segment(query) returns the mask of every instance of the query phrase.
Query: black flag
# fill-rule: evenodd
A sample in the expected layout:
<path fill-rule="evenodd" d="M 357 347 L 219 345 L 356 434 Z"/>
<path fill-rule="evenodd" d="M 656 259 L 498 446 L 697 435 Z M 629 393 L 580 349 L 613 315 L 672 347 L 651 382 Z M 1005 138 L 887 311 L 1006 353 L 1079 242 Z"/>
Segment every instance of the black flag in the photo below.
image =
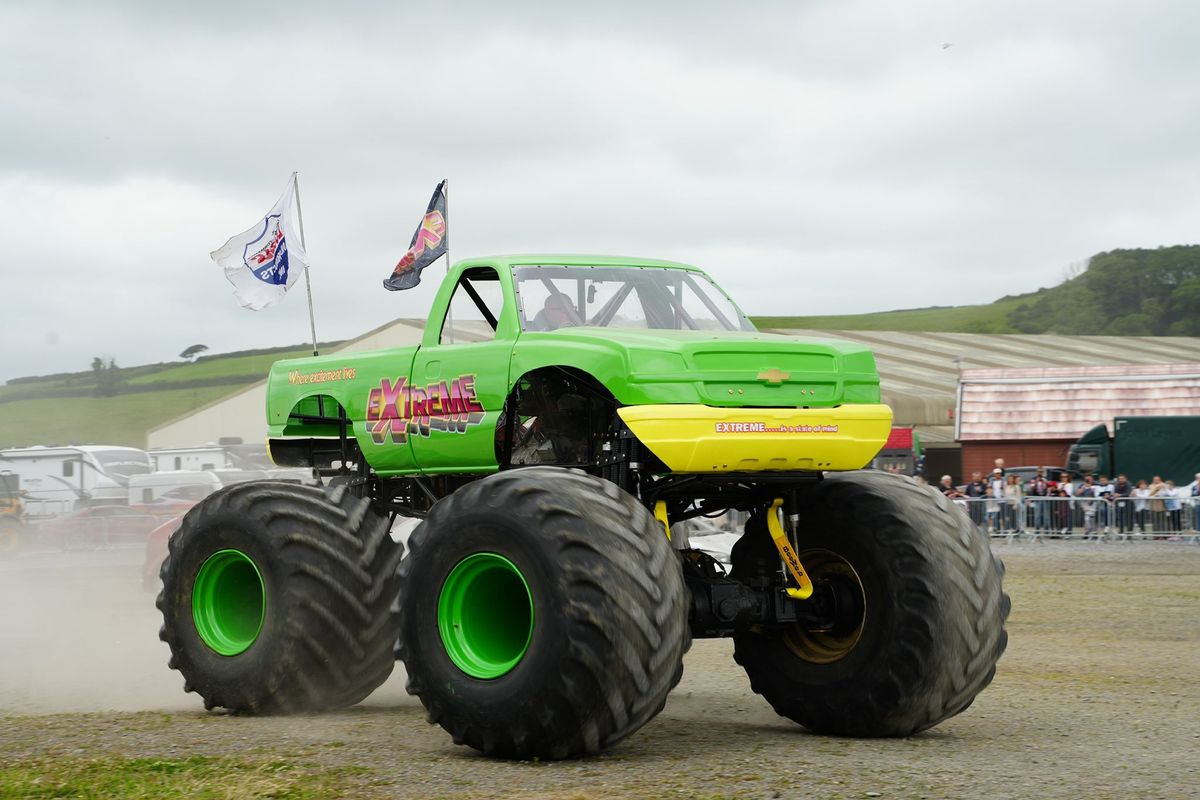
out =
<path fill-rule="evenodd" d="M 391 276 L 383 282 L 385 288 L 392 291 L 408 289 L 417 286 L 420 281 L 420 274 L 424 268 L 447 252 L 448 244 L 448 224 L 446 218 L 446 198 L 444 190 L 446 181 L 442 180 L 437 186 L 429 203 L 427 211 L 413 236 L 409 249 L 396 265 Z"/>

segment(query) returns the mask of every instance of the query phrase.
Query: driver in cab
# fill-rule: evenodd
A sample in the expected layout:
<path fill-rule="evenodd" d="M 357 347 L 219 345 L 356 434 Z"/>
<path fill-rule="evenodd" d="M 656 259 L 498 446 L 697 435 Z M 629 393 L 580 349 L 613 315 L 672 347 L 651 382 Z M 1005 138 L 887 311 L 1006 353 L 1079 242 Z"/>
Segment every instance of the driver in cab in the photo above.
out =
<path fill-rule="evenodd" d="M 544 302 L 543 309 L 537 313 L 532 322 L 531 329 L 539 331 L 549 331 L 568 326 L 573 326 L 581 324 L 576 309 L 566 294 L 556 292 L 549 295 Z"/>

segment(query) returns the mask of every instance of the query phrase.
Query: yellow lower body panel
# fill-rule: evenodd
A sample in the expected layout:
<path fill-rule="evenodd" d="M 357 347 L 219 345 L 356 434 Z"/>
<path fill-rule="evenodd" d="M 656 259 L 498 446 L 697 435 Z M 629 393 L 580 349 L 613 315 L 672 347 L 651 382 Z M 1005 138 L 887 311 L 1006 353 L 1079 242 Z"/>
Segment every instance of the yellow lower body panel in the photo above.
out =
<path fill-rule="evenodd" d="M 890 434 L 893 411 L 883 404 L 846 405 L 819 409 L 785 408 L 717 408 L 698 404 L 628 406 L 617 411 L 635 436 L 675 473 L 783 470 L 850 470 L 862 468 L 878 453 Z"/>

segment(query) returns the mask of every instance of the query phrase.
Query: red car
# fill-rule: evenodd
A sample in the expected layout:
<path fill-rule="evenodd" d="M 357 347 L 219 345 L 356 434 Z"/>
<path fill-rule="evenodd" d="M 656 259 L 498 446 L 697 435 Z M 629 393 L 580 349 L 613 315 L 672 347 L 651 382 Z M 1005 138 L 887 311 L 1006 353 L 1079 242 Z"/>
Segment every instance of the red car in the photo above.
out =
<path fill-rule="evenodd" d="M 168 541 L 171 535 L 179 528 L 184 514 L 180 513 L 160 525 L 150 532 L 147 541 L 141 579 L 143 588 L 147 590 L 155 590 L 158 586 L 158 581 L 160 568 L 168 553 Z"/>

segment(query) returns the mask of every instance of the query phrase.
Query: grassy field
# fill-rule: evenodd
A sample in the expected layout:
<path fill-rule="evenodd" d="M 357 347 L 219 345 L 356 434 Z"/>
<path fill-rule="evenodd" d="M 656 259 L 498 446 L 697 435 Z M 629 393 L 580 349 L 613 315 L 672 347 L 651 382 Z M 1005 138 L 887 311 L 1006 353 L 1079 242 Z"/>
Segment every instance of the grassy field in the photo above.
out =
<path fill-rule="evenodd" d="M 250 376 L 252 380 L 259 380 L 266 377 L 272 363 L 281 359 L 311 356 L 311 348 L 302 348 L 288 352 L 218 358 L 210 359 L 193 363 L 170 366 L 160 371 L 143 374 L 129 380 L 129 384 L 141 384 L 161 382 L 174 382 L 218 378 L 229 376 L 242 375 Z"/>
<path fill-rule="evenodd" d="M 90 396 L 41 399 L 24 399 L 0 403 L 0 446 L 16 447 L 43 444 L 91 443 L 145 447 L 147 431 L 190 410 L 237 390 L 236 386 L 220 386 L 157 391 L 100 398 Z"/>
<path fill-rule="evenodd" d="M 196 756 L 184 758 L 139 758 L 57 756 L 30 759 L 8 764 L 0 763 L 0 798 L 123 798 L 133 800 L 155 798 L 189 800 L 221 800 L 237 798 L 276 798 L 280 800 L 305 800 L 323 798 L 376 796 L 361 780 L 369 770 L 354 766 L 326 768 L 283 760 L 255 761 Z"/>
<path fill-rule="evenodd" d="M 95 397 L 96 375 L 92 370 L 0 386 L 0 447 L 16 447 L 40 444 L 94 443 L 146 447 L 147 431 L 171 419 L 265 378 L 273 361 L 309 355 L 312 351 L 303 345 L 278 352 L 217 356 L 191 363 L 178 362 L 122 368 L 120 386 L 141 388 L 163 383 L 162 388 L 127 392 L 105 397 Z M 173 383 L 210 382 L 214 385 L 172 388 Z M 341 343 L 322 343 L 322 347 L 331 347 Z"/>
<path fill-rule="evenodd" d="M 752 317 L 753 322 L 760 328 L 785 328 L 831 330 L 882 330 L 938 332 L 995 333 L 1016 333 L 1007 321 L 1007 314 L 1023 301 L 1017 297 L 986 305 L 913 309 L 853 315 Z"/>

